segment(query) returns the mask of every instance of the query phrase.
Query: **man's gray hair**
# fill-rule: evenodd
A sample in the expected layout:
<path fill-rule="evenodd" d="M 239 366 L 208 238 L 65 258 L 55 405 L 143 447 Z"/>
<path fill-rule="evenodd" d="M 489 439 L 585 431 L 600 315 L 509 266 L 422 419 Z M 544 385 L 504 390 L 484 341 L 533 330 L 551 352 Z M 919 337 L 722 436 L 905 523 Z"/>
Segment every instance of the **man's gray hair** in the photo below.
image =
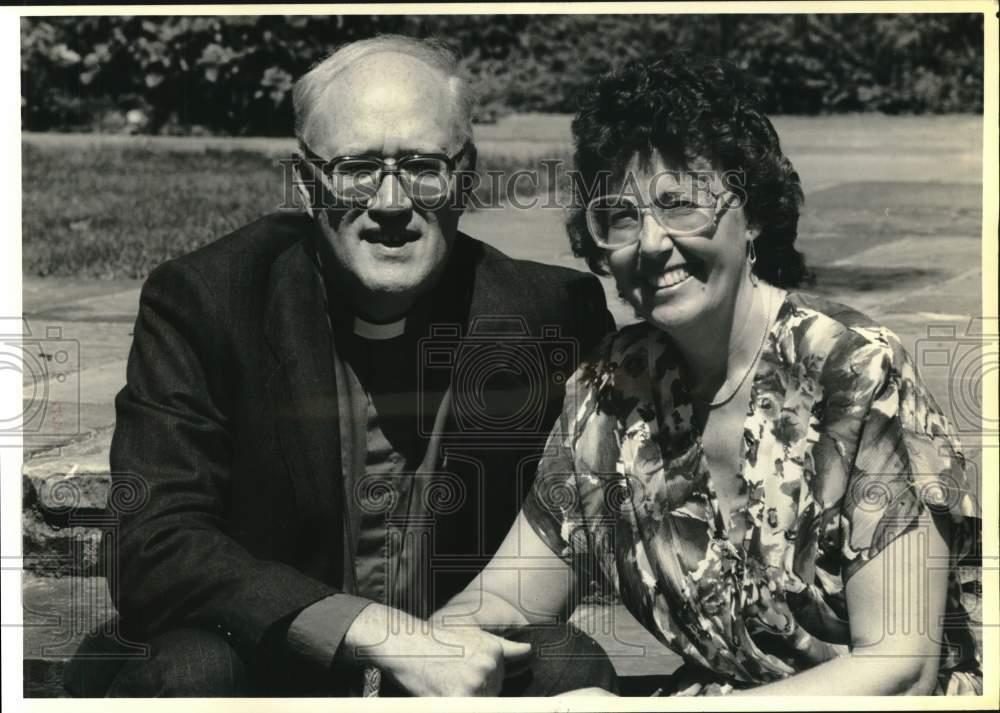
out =
<path fill-rule="evenodd" d="M 310 116 L 322 94 L 334 78 L 356 62 L 376 53 L 391 52 L 409 56 L 441 72 L 447 82 L 454 101 L 455 130 L 460 143 L 464 144 L 472 139 L 472 115 L 474 98 L 467 82 L 461 74 L 457 55 L 442 42 L 434 39 L 420 39 L 394 34 L 384 34 L 350 43 L 337 49 L 296 81 L 293 88 L 293 103 L 295 119 L 295 134 L 300 143 L 304 143 L 304 135 Z"/>

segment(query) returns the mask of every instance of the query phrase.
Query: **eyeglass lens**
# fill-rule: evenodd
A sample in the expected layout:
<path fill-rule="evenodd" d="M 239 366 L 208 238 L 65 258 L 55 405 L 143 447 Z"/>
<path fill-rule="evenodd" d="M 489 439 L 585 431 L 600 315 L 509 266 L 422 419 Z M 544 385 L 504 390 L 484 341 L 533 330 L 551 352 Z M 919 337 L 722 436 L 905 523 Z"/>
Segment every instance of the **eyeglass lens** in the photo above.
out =
<path fill-rule="evenodd" d="M 644 211 L 633 201 L 625 198 L 610 196 L 595 198 L 589 205 L 586 212 L 588 225 L 595 240 L 607 246 L 625 245 L 636 241 L 641 231 Z M 655 201 L 644 209 L 652 212 L 657 221 L 666 229 L 683 234 L 697 233 L 713 224 L 714 212 L 713 208 L 696 205 L 685 200 L 672 200 L 670 201 Z"/>
<path fill-rule="evenodd" d="M 341 161 L 334 165 L 328 174 L 335 194 L 344 199 L 363 202 L 371 200 L 377 192 L 385 174 L 392 171 L 400 177 L 400 182 L 411 198 L 423 201 L 435 201 L 448 193 L 452 184 L 448 165 L 445 160 L 432 157 L 411 157 L 403 160 L 391 167 L 378 160 L 363 158 Z"/>

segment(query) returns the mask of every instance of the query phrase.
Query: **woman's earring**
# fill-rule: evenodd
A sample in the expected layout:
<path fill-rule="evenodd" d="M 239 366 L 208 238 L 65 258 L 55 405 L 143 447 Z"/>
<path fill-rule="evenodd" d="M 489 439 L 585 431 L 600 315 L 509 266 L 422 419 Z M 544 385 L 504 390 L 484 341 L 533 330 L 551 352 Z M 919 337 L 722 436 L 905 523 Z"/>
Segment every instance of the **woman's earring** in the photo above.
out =
<path fill-rule="evenodd" d="M 748 252 L 747 261 L 749 265 L 749 277 L 754 287 L 758 287 L 758 279 L 754 272 L 754 267 L 757 260 L 757 256 L 755 248 L 755 240 L 750 240 L 748 244 Z"/>

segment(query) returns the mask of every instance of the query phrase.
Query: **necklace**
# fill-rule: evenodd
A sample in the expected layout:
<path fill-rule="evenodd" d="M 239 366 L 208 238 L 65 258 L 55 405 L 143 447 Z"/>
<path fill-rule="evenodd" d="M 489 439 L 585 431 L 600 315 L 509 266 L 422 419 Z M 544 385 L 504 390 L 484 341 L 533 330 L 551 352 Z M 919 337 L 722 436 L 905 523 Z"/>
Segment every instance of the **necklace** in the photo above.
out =
<path fill-rule="evenodd" d="M 772 299 L 772 292 L 768 289 L 767 305 L 765 313 L 766 319 L 760 342 L 753 357 L 736 385 L 721 397 L 717 394 L 715 398 L 706 404 L 709 409 L 717 408 L 729 402 L 740 390 L 748 378 L 761 354 L 770 330 Z"/>

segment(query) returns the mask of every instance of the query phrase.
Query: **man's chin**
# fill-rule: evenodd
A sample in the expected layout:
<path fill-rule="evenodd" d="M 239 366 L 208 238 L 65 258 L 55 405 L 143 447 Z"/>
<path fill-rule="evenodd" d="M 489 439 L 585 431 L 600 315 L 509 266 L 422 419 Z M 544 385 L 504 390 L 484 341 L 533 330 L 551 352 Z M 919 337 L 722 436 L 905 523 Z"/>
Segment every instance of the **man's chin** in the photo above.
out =
<path fill-rule="evenodd" d="M 406 300 L 420 293 L 424 280 L 419 279 L 422 275 L 413 275 L 413 268 L 408 268 L 407 274 L 393 275 L 380 274 L 371 276 L 371 279 L 364 282 L 364 288 L 368 298 L 372 300 Z"/>

